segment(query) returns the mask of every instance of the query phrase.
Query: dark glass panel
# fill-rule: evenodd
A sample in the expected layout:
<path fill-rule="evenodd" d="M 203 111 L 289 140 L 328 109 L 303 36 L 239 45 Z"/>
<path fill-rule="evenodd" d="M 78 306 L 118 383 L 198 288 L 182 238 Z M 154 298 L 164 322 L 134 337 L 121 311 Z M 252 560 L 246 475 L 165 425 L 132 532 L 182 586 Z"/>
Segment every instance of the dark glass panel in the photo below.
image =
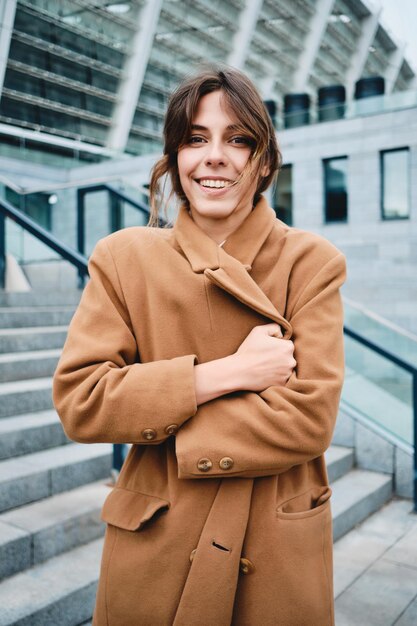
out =
<path fill-rule="evenodd" d="M 38 38 L 44 41 L 52 43 L 77 53 L 110 65 L 119 68 L 123 66 L 124 55 L 119 51 L 89 39 L 79 34 L 75 35 L 66 29 L 42 19 L 32 14 L 28 14 L 23 11 L 17 11 L 15 21 L 15 29 L 22 32 Z"/>
<path fill-rule="evenodd" d="M 108 131 L 107 128 L 91 121 L 84 120 L 80 120 L 80 124 L 81 134 L 87 137 L 94 138 L 100 143 L 104 143 L 106 140 Z"/>
<path fill-rule="evenodd" d="M 49 55 L 46 51 L 37 49 L 22 42 L 12 39 L 10 47 L 9 56 L 10 59 L 14 60 L 34 66 L 40 69 L 49 69 Z"/>
<path fill-rule="evenodd" d="M 97 43 L 96 48 L 97 60 L 117 68 L 123 68 L 124 54 L 112 48 Z"/>
<path fill-rule="evenodd" d="M 89 112 L 96 113 L 102 115 L 106 117 L 111 117 L 112 114 L 113 104 L 112 102 L 101 99 L 88 94 L 86 94 L 85 99 L 85 107 Z"/>
<path fill-rule="evenodd" d="M 347 222 L 347 200 L 348 196 L 347 189 L 347 157 L 339 157 L 341 158 L 328 159 L 324 161 L 324 176 L 325 198 L 325 222 Z"/>
<path fill-rule="evenodd" d="M 85 96 L 82 92 L 78 92 L 72 89 L 69 89 L 61 85 L 47 82 L 45 88 L 45 93 L 47 99 L 81 109 L 85 108 Z"/>
<path fill-rule="evenodd" d="M 95 59 L 96 57 L 96 42 L 88 39 L 80 35 L 74 36 L 74 34 L 69 31 L 55 27 L 55 42 L 59 45 L 67 49 L 82 55 Z"/>
<path fill-rule="evenodd" d="M 409 164 L 409 148 L 386 151 L 381 152 L 381 205 L 383 219 L 391 219 L 408 218 L 410 214 L 410 187 Z"/>
<path fill-rule="evenodd" d="M 39 124 L 40 122 L 38 107 L 28 103 L 19 101 L 3 96 L 0 102 L 0 114 L 13 119 L 28 122 L 34 124 Z"/>
<path fill-rule="evenodd" d="M 288 165 L 283 166 L 278 176 L 274 197 L 274 209 L 278 218 L 290 226 L 293 224 L 292 203 L 292 167 L 289 163 Z"/>
<path fill-rule="evenodd" d="M 93 86 L 113 93 L 117 92 L 119 81 L 119 79 L 115 77 L 101 72 L 95 69 L 91 69 L 89 73 L 89 83 Z"/>
<path fill-rule="evenodd" d="M 13 190 L 6 187 L 6 200 L 14 206 L 22 211 L 38 224 L 47 230 L 51 231 L 51 205 L 49 201 L 51 194 L 42 192 L 25 195 L 18 194 Z"/>
<path fill-rule="evenodd" d="M 44 97 L 43 81 L 40 79 L 21 72 L 14 71 L 13 69 L 7 69 L 4 82 L 4 87 L 32 95 Z"/>
<path fill-rule="evenodd" d="M 79 118 L 73 117 L 50 109 L 42 108 L 40 110 L 40 114 L 41 124 L 47 127 L 58 129 L 61 131 L 66 131 L 75 134 L 80 134 L 80 122 Z"/>
<path fill-rule="evenodd" d="M 28 14 L 21 10 L 17 10 L 15 18 L 14 29 L 38 38 L 52 42 L 52 25 L 49 23 L 32 14 Z"/>
<path fill-rule="evenodd" d="M 90 70 L 88 67 L 78 63 L 75 63 L 67 59 L 53 55 L 51 55 L 50 62 L 50 71 L 51 71 L 61 76 L 84 83 L 90 84 L 89 75 Z"/>

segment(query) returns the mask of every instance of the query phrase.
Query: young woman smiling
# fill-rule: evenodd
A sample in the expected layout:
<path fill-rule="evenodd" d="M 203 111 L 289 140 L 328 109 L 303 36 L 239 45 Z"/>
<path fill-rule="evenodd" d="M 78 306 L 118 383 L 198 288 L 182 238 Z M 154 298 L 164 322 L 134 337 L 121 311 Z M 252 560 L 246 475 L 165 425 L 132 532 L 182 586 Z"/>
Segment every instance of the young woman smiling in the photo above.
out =
<path fill-rule="evenodd" d="M 275 179 L 281 160 L 272 124 L 256 88 L 243 73 L 228 67 L 213 67 L 185 80 L 172 96 L 166 113 L 163 156 L 154 167 L 151 180 L 151 226 L 156 224 L 163 199 L 159 184 L 167 174 L 180 205 L 173 229 L 142 227 L 124 229 L 99 241 L 90 260 L 90 279 L 73 319 L 54 380 L 54 401 L 68 435 L 79 442 L 133 443 L 116 484 L 103 505 L 102 516 L 107 525 L 93 625 L 98 626 L 260 626 L 334 626 L 330 494 L 324 456 L 333 434 L 343 377 L 343 316 L 339 289 L 345 278 L 345 258 L 333 245 L 317 235 L 289 227 L 278 220 L 262 194 Z"/>

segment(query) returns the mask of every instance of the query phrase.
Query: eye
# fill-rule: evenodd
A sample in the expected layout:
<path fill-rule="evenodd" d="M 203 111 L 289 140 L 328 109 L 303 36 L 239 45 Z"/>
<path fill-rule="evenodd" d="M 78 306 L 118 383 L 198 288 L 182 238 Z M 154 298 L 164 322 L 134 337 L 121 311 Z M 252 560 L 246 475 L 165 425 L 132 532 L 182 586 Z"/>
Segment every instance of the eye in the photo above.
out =
<path fill-rule="evenodd" d="M 206 140 L 202 137 L 197 135 L 193 135 L 189 138 L 188 143 L 191 144 L 201 143 Z"/>
<path fill-rule="evenodd" d="M 232 137 L 230 141 L 233 143 L 241 145 L 246 145 L 248 146 L 252 144 L 253 143 L 251 139 L 249 137 L 245 136 L 234 136 L 236 137 Z"/>

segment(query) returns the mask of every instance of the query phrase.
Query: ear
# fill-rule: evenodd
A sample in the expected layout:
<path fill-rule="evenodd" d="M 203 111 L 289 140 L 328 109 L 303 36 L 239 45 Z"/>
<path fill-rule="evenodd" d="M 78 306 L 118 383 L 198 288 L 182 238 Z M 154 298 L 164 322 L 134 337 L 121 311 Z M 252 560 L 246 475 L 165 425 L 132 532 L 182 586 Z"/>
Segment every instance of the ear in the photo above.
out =
<path fill-rule="evenodd" d="M 266 177 L 268 176 L 270 172 L 270 168 L 266 165 L 264 165 L 260 173 L 261 177 Z"/>

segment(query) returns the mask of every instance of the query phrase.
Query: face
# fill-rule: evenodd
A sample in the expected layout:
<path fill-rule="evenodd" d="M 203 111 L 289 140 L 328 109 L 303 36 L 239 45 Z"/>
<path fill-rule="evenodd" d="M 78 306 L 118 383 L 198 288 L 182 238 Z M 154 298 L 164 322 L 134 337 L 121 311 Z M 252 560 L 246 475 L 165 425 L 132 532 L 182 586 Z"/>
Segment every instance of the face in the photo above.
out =
<path fill-rule="evenodd" d="M 182 188 L 189 202 L 192 215 L 200 220 L 225 220 L 238 211 L 242 215 L 251 211 L 253 198 L 257 187 L 257 180 L 250 180 L 243 185 L 232 185 L 246 165 L 251 153 L 249 137 L 245 137 L 236 127 L 239 122 L 238 118 L 227 107 L 221 90 L 204 95 L 199 101 L 192 124 L 191 134 L 186 145 L 180 148 L 178 155 L 178 170 Z"/>

